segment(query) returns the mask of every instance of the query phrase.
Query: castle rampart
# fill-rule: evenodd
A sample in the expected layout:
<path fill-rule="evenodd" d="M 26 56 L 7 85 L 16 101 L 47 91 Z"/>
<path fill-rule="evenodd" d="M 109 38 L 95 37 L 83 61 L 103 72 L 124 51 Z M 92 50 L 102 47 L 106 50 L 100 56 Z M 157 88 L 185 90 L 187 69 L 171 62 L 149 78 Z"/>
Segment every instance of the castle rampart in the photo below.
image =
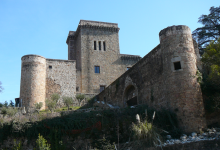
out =
<path fill-rule="evenodd" d="M 160 44 L 156 47 L 143 58 L 106 88 L 106 89 L 97 96 L 98 99 L 105 101 L 113 105 L 117 105 L 123 107 L 141 104 L 147 104 L 151 107 L 158 109 L 164 108 L 176 112 L 178 119 L 180 128 L 187 132 L 197 131 L 201 128 L 206 127 L 206 124 L 204 116 L 204 108 L 200 86 L 195 77 L 196 71 L 197 58 L 193 43 L 190 29 L 186 26 L 173 26 L 165 29 L 160 32 Z"/>

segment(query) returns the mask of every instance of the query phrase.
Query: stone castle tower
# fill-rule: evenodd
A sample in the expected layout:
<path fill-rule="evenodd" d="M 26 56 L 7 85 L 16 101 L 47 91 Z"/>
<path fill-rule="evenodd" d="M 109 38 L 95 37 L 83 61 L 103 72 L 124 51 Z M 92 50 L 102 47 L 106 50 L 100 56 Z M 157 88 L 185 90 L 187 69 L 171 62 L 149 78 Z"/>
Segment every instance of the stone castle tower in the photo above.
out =
<path fill-rule="evenodd" d="M 98 22 L 94 21 L 80 20 L 77 30 L 69 32 L 66 42 L 68 45 L 68 60 L 48 59 L 38 55 L 26 55 L 22 57 L 21 76 L 20 93 L 20 97 L 22 100 L 23 106 L 27 108 L 33 107 L 35 103 L 42 102 L 44 103 L 43 110 L 45 107 L 45 100 L 50 98 L 53 93 L 60 93 L 62 101 L 62 96 L 67 96 L 74 97 L 78 93 L 82 93 L 88 95 L 95 95 L 103 90 L 112 82 L 125 72 L 142 58 L 136 55 L 132 55 L 120 54 L 118 34 L 119 31 L 118 24 L 114 23 Z"/>
<path fill-rule="evenodd" d="M 140 58 L 139 56 L 129 55 L 124 55 L 120 54 L 119 45 L 119 40 L 118 33 L 119 31 L 118 24 L 114 23 L 110 23 L 102 22 L 91 21 L 81 20 L 77 29 L 76 32 L 70 31 L 66 42 L 68 45 L 68 60 L 76 60 L 77 77 L 76 86 L 77 92 L 82 93 L 98 93 L 122 74 L 130 67 L 137 62 Z"/>

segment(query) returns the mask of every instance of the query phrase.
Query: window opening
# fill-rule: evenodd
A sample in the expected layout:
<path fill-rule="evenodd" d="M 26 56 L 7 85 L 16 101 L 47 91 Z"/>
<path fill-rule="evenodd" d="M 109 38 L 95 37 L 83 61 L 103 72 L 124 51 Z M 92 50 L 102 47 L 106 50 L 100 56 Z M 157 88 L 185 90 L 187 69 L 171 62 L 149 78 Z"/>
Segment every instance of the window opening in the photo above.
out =
<path fill-rule="evenodd" d="M 94 50 L 96 50 L 96 41 L 94 41 Z"/>
<path fill-rule="evenodd" d="M 101 41 L 99 41 L 99 50 L 101 50 Z"/>
<path fill-rule="evenodd" d="M 128 70 L 132 67 L 127 67 L 127 71 Z"/>
<path fill-rule="evenodd" d="M 181 69 L 181 65 L 180 62 L 174 62 L 174 69 L 177 70 Z"/>
<path fill-rule="evenodd" d="M 100 66 L 95 66 L 95 73 L 100 73 Z"/>
<path fill-rule="evenodd" d="M 49 69 L 52 69 L 52 66 L 49 66 Z"/>
<path fill-rule="evenodd" d="M 106 50 L 106 46 L 104 41 L 103 43 L 103 47 L 104 51 Z"/>
<path fill-rule="evenodd" d="M 76 91 L 78 92 L 79 91 L 79 87 L 76 87 Z"/>
<path fill-rule="evenodd" d="M 105 91 L 105 86 L 100 86 L 100 91 L 101 93 L 104 89 Z"/>

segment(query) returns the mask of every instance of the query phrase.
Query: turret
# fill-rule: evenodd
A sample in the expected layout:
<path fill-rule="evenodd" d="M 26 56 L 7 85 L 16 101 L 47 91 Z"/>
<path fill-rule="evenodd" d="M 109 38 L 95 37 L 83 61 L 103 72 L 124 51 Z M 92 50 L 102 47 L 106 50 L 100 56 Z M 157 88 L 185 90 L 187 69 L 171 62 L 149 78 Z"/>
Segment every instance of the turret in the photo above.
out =
<path fill-rule="evenodd" d="M 45 97 L 46 91 L 45 87 L 46 81 L 46 60 L 44 57 L 37 55 L 26 55 L 21 58 L 22 62 L 21 71 L 21 76 L 20 93 L 20 97 L 22 100 L 22 106 L 26 107 L 24 108 L 29 108 L 34 107 L 35 102 L 36 103 L 43 102 L 43 108 L 41 109 L 45 109 Z"/>
<path fill-rule="evenodd" d="M 179 120 L 179 124 L 182 129 L 187 132 L 197 131 L 201 128 L 206 127 L 206 124 L 204 116 L 204 109 L 202 95 L 200 85 L 197 81 L 196 77 L 195 77 L 197 69 L 196 63 L 197 59 L 196 53 L 194 49 L 193 41 L 190 28 L 186 26 L 180 25 L 178 26 L 172 26 L 164 29 L 159 33 L 163 64 L 164 79 L 164 83 L 166 87 L 168 104 L 167 104 L 172 110 L 176 112 Z"/>

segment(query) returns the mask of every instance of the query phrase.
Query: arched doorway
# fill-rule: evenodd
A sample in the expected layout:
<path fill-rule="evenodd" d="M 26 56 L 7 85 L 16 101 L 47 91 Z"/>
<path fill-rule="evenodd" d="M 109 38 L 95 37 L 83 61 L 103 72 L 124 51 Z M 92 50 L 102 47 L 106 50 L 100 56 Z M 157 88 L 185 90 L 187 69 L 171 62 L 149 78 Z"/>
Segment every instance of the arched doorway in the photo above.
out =
<path fill-rule="evenodd" d="M 125 102 L 127 106 L 132 106 L 137 105 L 137 91 L 133 85 L 131 85 L 127 86 L 127 87 L 124 94 L 124 102 Z"/>

